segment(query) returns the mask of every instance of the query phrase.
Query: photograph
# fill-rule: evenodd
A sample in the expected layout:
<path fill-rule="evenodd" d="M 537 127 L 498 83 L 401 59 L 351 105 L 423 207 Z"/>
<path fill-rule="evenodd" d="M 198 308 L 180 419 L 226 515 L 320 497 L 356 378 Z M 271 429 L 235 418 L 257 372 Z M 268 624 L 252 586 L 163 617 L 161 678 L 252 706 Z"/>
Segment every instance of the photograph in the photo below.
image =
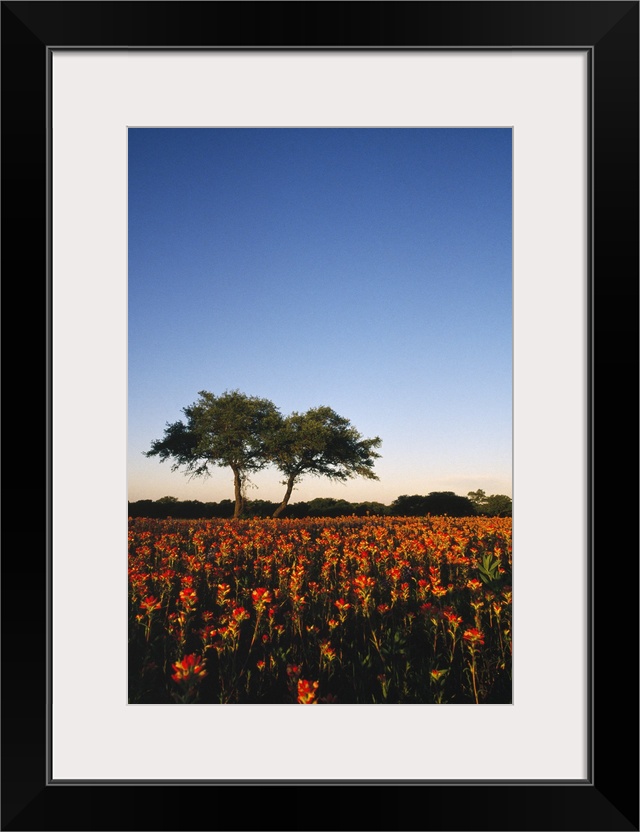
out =
<path fill-rule="evenodd" d="M 21 351 L 7 404 L 23 403 L 20 436 L 6 440 L 1 818 L 2 832 L 94 832 L 184 830 L 495 832 L 637 832 L 640 828 L 637 673 L 638 557 L 629 529 L 629 438 L 637 437 L 639 21 L 639 0 L 421 0 L 417 2 L 233 2 L 1 0 L 4 285 L 11 354 Z M 32 344 L 43 362 L 40 401 L 33 402 Z M 45 469 L 34 485 L 32 459 Z"/>
<path fill-rule="evenodd" d="M 299 128 L 237 129 L 131 128 L 128 132 L 128 344 L 129 704 L 508 704 L 512 699 L 512 131 L 507 128 Z"/>

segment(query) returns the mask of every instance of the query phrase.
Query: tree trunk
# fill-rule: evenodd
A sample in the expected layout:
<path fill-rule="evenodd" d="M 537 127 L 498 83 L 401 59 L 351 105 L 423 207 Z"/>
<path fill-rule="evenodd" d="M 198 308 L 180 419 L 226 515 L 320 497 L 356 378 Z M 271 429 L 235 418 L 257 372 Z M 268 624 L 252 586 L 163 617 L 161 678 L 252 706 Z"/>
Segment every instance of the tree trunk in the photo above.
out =
<path fill-rule="evenodd" d="M 240 470 L 236 468 L 233 468 L 234 478 L 234 483 L 235 503 L 233 519 L 238 519 L 244 511 L 244 498 L 242 486 L 242 478 Z"/>
<path fill-rule="evenodd" d="M 281 504 L 277 507 L 272 516 L 275 518 L 279 516 L 286 507 L 290 498 L 291 494 L 293 490 L 295 479 L 293 475 L 289 477 L 287 484 L 287 489 L 283 500 Z"/>

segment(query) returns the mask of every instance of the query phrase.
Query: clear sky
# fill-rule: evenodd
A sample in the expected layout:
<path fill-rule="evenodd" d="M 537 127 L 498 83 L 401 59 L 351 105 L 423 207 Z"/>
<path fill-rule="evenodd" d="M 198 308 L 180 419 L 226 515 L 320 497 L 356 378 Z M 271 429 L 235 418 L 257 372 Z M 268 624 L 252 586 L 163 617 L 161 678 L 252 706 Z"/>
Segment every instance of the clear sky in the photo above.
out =
<path fill-rule="evenodd" d="M 390 504 L 398 495 L 450 491 L 463 495 L 480 488 L 491 494 L 512 495 L 512 138 L 510 129 L 369 128 L 129 129 L 128 298 L 128 487 L 129 501 L 167 496 L 216 502 L 234 497 L 231 470 L 216 467 L 211 478 L 194 480 L 143 454 L 205 389 L 217 395 L 231 389 L 272 400 L 284 414 L 326 404 L 351 421 L 364 437 L 381 437 L 376 482 L 357 477 L 341 484 L 308 475 L 298 483 L 290 502 L 322 497 Z M 281 474 L 269 468 L 253 476 L 248 499 L 282 500 Z"/>

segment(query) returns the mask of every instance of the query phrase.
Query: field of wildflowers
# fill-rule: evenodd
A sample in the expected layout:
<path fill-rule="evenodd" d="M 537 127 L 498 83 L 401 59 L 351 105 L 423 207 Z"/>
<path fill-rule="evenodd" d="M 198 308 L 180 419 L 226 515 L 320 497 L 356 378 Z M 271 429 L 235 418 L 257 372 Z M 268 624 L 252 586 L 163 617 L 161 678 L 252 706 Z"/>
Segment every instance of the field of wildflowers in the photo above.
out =
<path fill-rule="evenodd" d="M 129 703 L 368 704 L 511 703 L 512 518 L 367 518 L 345 517 L 335 519 L 167 520 L 129 519 Z"/>

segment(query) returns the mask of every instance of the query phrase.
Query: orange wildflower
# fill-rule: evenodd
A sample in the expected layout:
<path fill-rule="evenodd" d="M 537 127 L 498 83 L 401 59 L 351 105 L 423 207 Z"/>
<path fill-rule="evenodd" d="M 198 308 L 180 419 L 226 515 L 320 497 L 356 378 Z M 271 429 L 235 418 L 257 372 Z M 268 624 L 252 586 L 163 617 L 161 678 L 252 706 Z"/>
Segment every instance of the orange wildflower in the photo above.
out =
<path fill-rule="evenodd" d="M 190 654 L 184 656 L 180 662 L 173 663 L 172 666 L 176 673 L 172 674 L 172 679 L 179 684 L 189 683 L 207 675 L 207 671 L 204 667 L 206 660 L 195 654 Z"/>
<path fill-rule="evenodd" d="M 443 611 L 443 615 L 450 623 L 456 627 L 463 622 L 463 618 L 457 615 L 452 608 L 448 608 Z"/>
<path fill-rule="evenodd" d="M 330 640 L 322 640 L 319 646 L 321 655 L 325 658 L 330 662 L 336 658 L 336 651 L 331 645 Z"/>
<path fill-rule="evenodd" d="M 268 604 L 272 603 L 273 597 L 267 588 L 261 587 L 252 591 L 252 601 L 257 612 L 262 612 Z"/>
<path fill-rule="evenodd" d="M 300 704 L 317 704 L 317 690 L 319 686 L 319 682 L 317 681 L 311 682 L 304 679 L 299 679 L 297 687 L 297 702 Z"/>
<path fill-rule="evenodd" d="M 187 588 L 180 591 L 179 596 L 180 602 L 187 608 L 192 608 L 196 604 L 198 600 L 197 595 L 195 590 L 191 588 Z"/>
<path fill-rule="evenodd" d="M 468 643 L 474 646 L 477 644 L 484 644 L 484 634 L 477 628 L 471 628 L 466 630 L 463 634 L 463 639 Z"/>

